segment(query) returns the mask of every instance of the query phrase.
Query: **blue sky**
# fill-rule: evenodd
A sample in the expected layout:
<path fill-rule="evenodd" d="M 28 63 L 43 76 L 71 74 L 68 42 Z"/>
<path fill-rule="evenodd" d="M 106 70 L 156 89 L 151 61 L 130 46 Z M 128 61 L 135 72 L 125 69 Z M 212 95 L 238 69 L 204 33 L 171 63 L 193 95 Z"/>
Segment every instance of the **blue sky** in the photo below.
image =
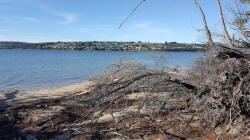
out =
<path fill-rule="evenodd" d="M 192 0 L 147 0 L 124 25 L 119 31 L 117 28 L 122 21 L 141 0 L 0 0 L 0 41 L 16 41 L 37 42 L 60 41 L 143 41 L 158 42 L 173 41 L 190 43 L 194 42 L 198 42 L 202 40 L 201 33 L 197 32 L 197 30 L 203 27 L 199 11 L 195 6 Z M 217 30 L 220 26 L 218 13 L 215 0 L 199 0 L 201 5 L 206 13 L 209 26 L 213 30 Z M 228 7 L 231 0 L 221 0 L 222 4 L 224 8 Z"/>

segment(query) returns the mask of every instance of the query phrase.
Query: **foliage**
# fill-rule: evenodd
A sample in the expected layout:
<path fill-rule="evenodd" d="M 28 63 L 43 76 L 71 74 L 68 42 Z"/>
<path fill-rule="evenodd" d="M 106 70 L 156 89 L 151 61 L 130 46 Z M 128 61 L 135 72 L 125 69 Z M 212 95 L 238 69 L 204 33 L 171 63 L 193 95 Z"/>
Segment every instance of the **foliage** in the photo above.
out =
<path fill-rule="evenodd" d="M 245 3 L 250 3 L 250 0 L 240 0 L 240 2 Z"/>
<path fill-rule="evenodd" d="M 250 3 L 250 0 L 235 0 L 234 3 L 234 4 L 230 11 L 233 15 L 232 25 L 235 27 L 236 27 L 236 33 L 240 33 L 241 36 L 244 36 L 242 37 L 238 37 L 238 40 L 240 40 L 244 41 L 249 42 L 249 38 L 245 29 L 249 28 L 249 18 L 250 12 L 248 8 L 247 8 Z M 244 45 L 244 42 L 243 43 Z"/>
<path fill-rule="evenodd" d="M 237 25 L 238 26 L 243 26 L 246 22 L 247 24 L 248 19 L 246 18 L 241 18 L 237 17 L 239 18 L 234 19 L 233 24 Z"/>

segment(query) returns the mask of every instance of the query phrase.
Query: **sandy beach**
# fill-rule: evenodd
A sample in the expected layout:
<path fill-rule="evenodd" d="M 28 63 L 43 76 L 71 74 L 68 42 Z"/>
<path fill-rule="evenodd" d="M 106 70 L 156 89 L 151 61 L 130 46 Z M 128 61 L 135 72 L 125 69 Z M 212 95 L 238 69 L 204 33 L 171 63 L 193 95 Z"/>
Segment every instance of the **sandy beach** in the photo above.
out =
<path fill-rule="evenodd" d="M 3 108 L 11 106 L 20 105 L 26 103 L 30 103 L 43 100 L 49 99 L 53 99 L 73 94 L 76 95 L 83 94 L 89 91 L 91 86 L 94 84 L 90 81 L 83 81 L 85 82 L 76 83 L 64 86 L 62 86 L 51 88 L 42 88 L 27 90 L 23 90 L 17 91 L 19 90 L 7 91 L 0 91 L 0 108 Z"/>

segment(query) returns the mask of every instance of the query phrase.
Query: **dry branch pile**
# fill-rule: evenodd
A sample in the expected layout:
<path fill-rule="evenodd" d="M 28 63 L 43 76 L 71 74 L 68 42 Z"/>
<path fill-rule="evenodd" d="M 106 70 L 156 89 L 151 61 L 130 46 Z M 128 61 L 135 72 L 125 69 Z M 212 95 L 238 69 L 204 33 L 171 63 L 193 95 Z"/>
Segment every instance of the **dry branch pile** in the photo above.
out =
<path fill-rule="evenodd" d="M 214 56 L 210 54 L 197 62 L 195 68 L 191 72 L 192 78 L 196 78 L 196 86 L 198 90 L 197 95 L 193 98 L 193 102 L 198 116 L 202 119 L 199 120 L 207 125 L 204 125 L 213 129 L 219 126 L 228 129 L 223 131 L 229 131 L 233 127 L 234 123 L 238 118 L 242 117 L 249 120 L 250 114 L 250 61 L 247 55 L 241 52 L 223 47 L 219 47 L 220 51 Z M 244 124 L 241 128 L 249 131 L 249 122 Z"/>
<path fill-rule="evenodd" d="M 170 125 L 175 126 L 179 122 L 186 123 L 186 127 L 190 124 L 182 117 L 188 114 L 192 116 L 190 121 L 197 121 L 203 129 L 210 130 L 214 130 L 221 127 L 221 133 L 217 135 L 220 136 L 224 133 L 223 129 L 228 128 L 224 131 L 229 131 L 233 126 L 238 118 L 243 118 L 249 121 L 250 111 L 250 95 L 249 91 L 250 73 L 249 60 L 244 53 L 223 47 L 219 46 L 217 54 L 209 54 L 198 61 L 185 80 L 172 75 L 166 70 L 163 71 L 146 67 L 135 62 L 122 60 L 117 64 L 110 66 L 103 74 L 92 77 L 92 81 L 96 83 L 95 89 L 91 91 L 90 97 L 81 101 L 90 101 L 94 107 L 87 115 L 91 118 L 88 124 L 92 123 L 94 124 L 99 122 L 105 114 L 111 114 L 114 125 L 124 119 L 142 116 L 146 116 L 154 120 L 160 116 L 172 114 L 177 115 L 176 119 L 172 120 L 175 124 Z M 245 123 L 240 129 L 242 130 L 249 130 L 249 124 Z M 126 109 L 132 107 L 134 108 L 129 113 Z M 141 97 L 139 98 L 130 98 L 134 95 Z M 93 114 L 99 110 L 98 114 Z M 117 115 L 118 112 L 123 115 Z M 250 132 L 244 131 L 245 134 Z M 126 113 L 122 113 L 125 109 Z M 139 93 L 145 93 L 142 95 Z"/>
<path fill-rule="evenodd" d="M 106 110 L 110 109 L 114 112 L 119 112 L 125 108 L 129 107 L 128 103 L 133 95 L 140 96 L 139 94 L 143 94 L 136 102 L 135 106 L 139 106 L 137 113 L 143 108 L 151 109 L 151 113 L 162 112 L 166 104 L 169 99 L 173 100 L 175 98 L 186 98 L 188 93 L 192 94 L 195 89 L 195 87 L 180 81 L 173 77 L 166 71 L 161 71 L 156 69 L 148 68 L 134 61 L 121 60 L 117 64 L 111 65 L 103 74 L 92 77 L 91 79 L 95 84 L 96 82 L 95 89 L 91 90 L 90 97 L 82 100 L 79 102 L 92 102 L 94 109 L 98 108 L 103 107 L 103 109 L 99 115 L 100 117 Z M 124 108 L 119 108 L 115 110 L 116 106 L 123 106 Z M 98 117 L 94 118 L 98 120 Z"/>

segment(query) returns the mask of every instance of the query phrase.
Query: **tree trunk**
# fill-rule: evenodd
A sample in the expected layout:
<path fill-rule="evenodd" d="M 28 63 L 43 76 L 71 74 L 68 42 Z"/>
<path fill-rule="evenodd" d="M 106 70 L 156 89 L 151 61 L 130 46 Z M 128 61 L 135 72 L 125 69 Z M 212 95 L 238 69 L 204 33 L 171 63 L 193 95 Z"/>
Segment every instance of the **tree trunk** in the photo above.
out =
<path fill-rule="evenodd" d="M 194 2 L 199 9 L 203 20 L 204 28 L 205 28 L 208 41 L 209 46 L 213 48 L 215 48 L 215 46 L 211 36 L 211 34 L 208 28 L 205 15 L 202 9 L 199 4 L 198 4 L 196 0 L 194 0 Z"/>
<path fill-rule="evenodd" d="M 231 38 L 230 38 L 226 28 L 223 15 L 221 6 L 220 1 L 221 0 L 215 0 L 217 1 L 217 5 L 219 10 L 220 18 L 221 23 L 223 28 L 224 36 L 226 39 L 228 43 L 229 47 L 233 48 L 233 44 Z"/>

